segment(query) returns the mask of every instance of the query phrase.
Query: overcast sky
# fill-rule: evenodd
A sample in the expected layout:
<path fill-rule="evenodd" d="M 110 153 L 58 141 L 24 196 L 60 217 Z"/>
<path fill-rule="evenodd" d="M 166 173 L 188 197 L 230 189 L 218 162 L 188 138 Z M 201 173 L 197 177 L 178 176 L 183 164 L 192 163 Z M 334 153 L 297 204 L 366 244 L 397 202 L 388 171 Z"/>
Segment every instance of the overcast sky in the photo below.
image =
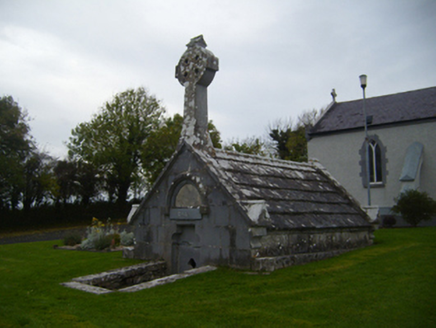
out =
<path fill-rule="evenodd" d="M 360 99 L 362 95 L 358 76 L 368 74 L 367 97 L 389 94 L 436 86 L 436 0 L 317 1 L 305 0 L 190 1 L 176 0 L 99 0 L 0 0 L 0 96 L 11 95 L 31 115 L 31 133 L 42 148 L 55 156 L 64 156 L 67 151 L 65 145 L 73 128 L 79 123 L 88 121 L 116 93 L 143 86 L 163 102 L 169 115 L 183 112 L 183 88 L 174 77 L 175 67 L 191 38 L 203 33 L 209 49 L 220 59 L 220 67 L 209 89 L 209 119 L 213 120 L 224 140 L 265 135 L 268 124 L 282 118 L 297 118 L 303 111 L 324 107 L 331 102 L 331 90 L 335 87 L 338 101 Z"/>

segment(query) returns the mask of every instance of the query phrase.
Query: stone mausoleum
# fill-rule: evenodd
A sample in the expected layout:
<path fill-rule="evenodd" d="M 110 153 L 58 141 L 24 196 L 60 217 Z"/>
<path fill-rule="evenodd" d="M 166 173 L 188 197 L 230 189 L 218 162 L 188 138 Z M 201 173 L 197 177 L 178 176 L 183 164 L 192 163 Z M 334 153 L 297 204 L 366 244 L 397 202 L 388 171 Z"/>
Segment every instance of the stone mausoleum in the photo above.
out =
<path fill-rule="evenodd" d="M 316 163 L 299 163 L 214 149 L 207 130 L 207 89 L 218 69 L 218 58 L 207 49 L 203 37 L 199 36 L 190 41 L 176 68 L 176 77 L 185 89 L 184 110 L 184 123 L 179 146 L 154 185 L 131 218 L 130 222 L 134 227 L 136 242 L 133 254 L 136 258 L 166 261 L 170 272 L 175 273 L 205 265 L 217 265 L 252 270 L 265 270 L 269 271 L 288 266 L 331 257 L 372 243 L 373 231 L 369 218 L 347 191 L 324 169 Z"/>

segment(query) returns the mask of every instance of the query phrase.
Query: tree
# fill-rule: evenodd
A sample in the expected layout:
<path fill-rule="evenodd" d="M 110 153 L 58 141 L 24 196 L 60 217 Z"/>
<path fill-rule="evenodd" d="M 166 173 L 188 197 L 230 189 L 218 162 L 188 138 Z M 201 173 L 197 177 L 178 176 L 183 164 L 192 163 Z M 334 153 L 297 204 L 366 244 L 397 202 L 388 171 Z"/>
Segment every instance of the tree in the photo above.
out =
<path fill-rule="evenodd" d="M 176 114 L 171 118 L 166 118 L 160 128 L 153 131 L 147 141 L 144 145 L 142 153 L 142 161 L 144 165 L 145 174 L 149 183 L 153 184 L 168 161 L 176 149 L 179 141 L 183 123 L 183 116 Z"/>
<path fill-rule="evenodd" d="M 267 155 L 267 151 L 265 148 L 265 143 L 258 138 L 254 137 L 250 137 L 252 138 L 247 138 L 241 141 L 237 140 L 233 140 L 228 144 L 224 146 L 225 150 L 238 152 L 247 154 L 265 156 Z"/>
<path fill-rule="evenodd" d="M 35 150 L 30 153 L 29 158 L 26 158 L 24 165 L 24 186 L 22 196 L 23 209 L 27 211 L 32 207 L 37 207 L 48 201 L 48 200 L 56 197 L 58 190 L 55 177 L 53 171 L 54 163 L 52 157 L 45 153 Z"/>
<path fill-rule="evenodd" d="M 287 160 L 302 162 L 307 161 L 307 141 L 305 135 L 305 127 L 301 125 L 293 125 L 291 120 L 289 120 L 288 123 L 277 122 L 274 127 L 270 127 L 269 135 L 271 139 L 275 142 L 277 154 L 280 159 Z"/>
<path fill-rule="evenodd" d="M 141 151 L 151 133 L 158 128 L 164 109 L 156 98 L 148 93 L 143 87 L 136 89 L 130 89 L 115 95 L 112 101 L 106 102 L 100 112 L 92 118 L 91 122 L 79 124 L 72 132 L 68 146 L 70 155 L 75 159 L 92 164 L 103 173 L 110 199 L 114 195 L 119 205 L 124 205 L 127 199 L 128 192 L 134 178 L 140 168 Z"/>
<path fill-rule="evenodd" d="M 211 138 L 212 143 L 214 148 L 220 149 L 222 148 L 221 139 L 221 135 L 220 133 L 213 123 L 213 122 L 211 119 L 208 123 L 208 131 Z"/>
<path fill-rule="evenodd" d="M 297 124 L 293 124 L 292 119 L 286 122 L 278 120 L 276 123 L 269 127 L 269 136 L 275 143 L 277 154 L 280 159 L 289 160 L 300 162 L 307 162 L 308 158 L 306 133 L 314 125 L 317 119 L 321 116 L 324 111 L 324 108 L 318 111 L 314 109 L 304 112 L 299 116 Z"/>
<path fill-rule="evenodd" d="M 314 109 L 305 111 L 300 115 L 298 117 L 298 125 L 303 126 L 306 128 L 312 127 L 325 112 L 326 108 L 322 108 L 319 110 Z"/>
<path fill-rule="evenodd" d="M 417 190 L 413 189 L 409 189 L 401 193 L 399 197 L 395 199 L 396 203 L 392 208 L 392 212 L 401 214 L 404 220 L 408 223 L 415 227 L 422 221 L 426 221 L 431 219 L 436 213 L 436 201 L 431 198 L 426 192 L 421 192 Z"/>
<path fill-rule="evenodd" d="M 24 163 L 29 154 L 34 147 L 30 133 L 27 115 L 15 101 L 11 96 L 5 96 L 0 99 L 0 208 L 17 208 L 24 183 L 23 175 Z"/>
<path fill-rule="evenodd" d="M 91 201 L 94 198 L 98 195 L 100 190 L 103 183 L 102 175 L 98 168 L 91 163 L 87 163 L 82 161 L 75 162 L 77 168 L 76 181 L 76 195 L 79 197 L 81 204 L 87 206 Z"/>
<path fill-rule="evenodd" d="M 71 202 L 72 198 L 77 194 L 76 189 L 77 191 L 77 166 L 75 162 L 66 160 L 58 160 L 54 167 L 54 173 L 58 187 L 58 191 L 56 199 L 56 204 L 61 203 L 64 205 L 69 202 Z"/>
<path fill-rule="evenodd" d="M 149 184 L 153 184 L 161 172 L 164 167 L 175 151 L 179 142 L 180 137 L 183 124 L 183 116 L 176 114 L 172 117 L 166 118 L 160 128 L 152 132 L 144 145 L 142 156 L 143 167 Z M 214 125 L 212 121 L 208 121 L 208 129 L 214 148 L 221 148 L 220 133 Z"/>

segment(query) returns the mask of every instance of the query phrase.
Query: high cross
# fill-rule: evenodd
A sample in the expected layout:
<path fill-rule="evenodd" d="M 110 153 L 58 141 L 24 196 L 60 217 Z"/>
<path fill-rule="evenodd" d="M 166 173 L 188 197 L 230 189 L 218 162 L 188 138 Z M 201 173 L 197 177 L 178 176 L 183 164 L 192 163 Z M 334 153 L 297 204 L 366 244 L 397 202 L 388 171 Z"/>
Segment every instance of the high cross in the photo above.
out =
<path fill-rule="evenodd" d="M 198 149 L 202 149 L 213 153 L 214 149 L 208 131 L 208 117 L 207 88 L 212 81 L 218 68 L 218 58 L 210 51 L 206 49 L 207 44 L 204 40 L 202 35 L 191 39 L 187 45 L 187 49 L 180 59 L 176 69 L 176 77 L 185 88 L 184 103 L 184 121 L 181 135 L 181 139 Z"/>

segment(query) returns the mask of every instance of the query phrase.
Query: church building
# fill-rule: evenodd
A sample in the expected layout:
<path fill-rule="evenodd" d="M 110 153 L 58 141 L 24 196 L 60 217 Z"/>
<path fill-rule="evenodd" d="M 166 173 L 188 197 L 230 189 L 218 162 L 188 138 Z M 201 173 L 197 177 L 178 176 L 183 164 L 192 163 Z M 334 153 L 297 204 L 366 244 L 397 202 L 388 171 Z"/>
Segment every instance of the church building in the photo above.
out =
<path fill-rule="evenodd" d="M 364 102 L 363 99 L 340 102 L 336 102 L 336 93 L 332 92 L 333 100 L 323 115 L 309 132 L 308 152 L 310 158 L 315 158 L 363 205 L 369 204 L 373 207 L 378 207 L 381 223 L 394 214 L 391 210 L 400 194 L 407 189 L 415 189 L 426 193 L 436 200 L 436 87 L 422 89 L 368 98 Z M 364 104 L 367 116 L 368 151 L 366 147 L 366 137 L 364 131 L 365 119 L 363 109 Z M 409 225 L 397 214 L 395 226 L 405 226 Z M 419 224 L 422 225 L 436 225 L 436 219 Z"/>

